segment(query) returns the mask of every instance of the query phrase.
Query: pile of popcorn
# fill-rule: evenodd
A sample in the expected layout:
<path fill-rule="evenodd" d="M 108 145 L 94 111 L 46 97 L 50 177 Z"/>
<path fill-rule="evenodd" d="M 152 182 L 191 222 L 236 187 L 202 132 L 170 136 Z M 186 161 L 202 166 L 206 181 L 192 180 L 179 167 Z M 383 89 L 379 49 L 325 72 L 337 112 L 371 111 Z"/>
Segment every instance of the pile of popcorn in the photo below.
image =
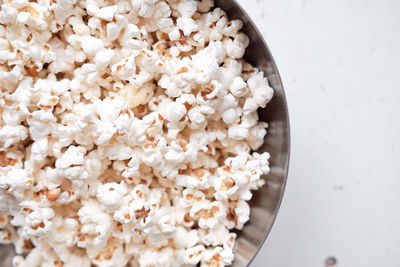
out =
<path fill-rule="evenodd" d="M 241 59 L 249 42 L 248 37 L 239 31 L 242 26 L 241 20 L 230 20 L 221 8 L 214 8 L 213 0 L 3 0 L 0 11 L 0 243 L 14 244 L 17 255 L 13 259 L 14 267 L 57 266 L 73 267 L 108 266 L 229 266 L 234 259 L 235 229 L 242 229 L 249 218 L 251 193 L 265 184 L 261 176 L 269 172 L 269 153 L 252 153 L 262 145 L 266 132 L 267 124 L 258 120 L 257 109 L 266 107 L 273 94 L 263 73 Z"/>

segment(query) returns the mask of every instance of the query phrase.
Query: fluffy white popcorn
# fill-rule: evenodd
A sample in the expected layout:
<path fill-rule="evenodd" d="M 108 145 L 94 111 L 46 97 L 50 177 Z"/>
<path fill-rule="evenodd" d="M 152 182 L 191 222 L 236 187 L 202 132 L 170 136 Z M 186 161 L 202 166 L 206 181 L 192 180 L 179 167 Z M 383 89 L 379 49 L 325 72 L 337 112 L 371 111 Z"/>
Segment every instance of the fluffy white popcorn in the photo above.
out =
<path fill-rule="evenodd" d="M 155 7 L 155 3 L 158 1 L 156 0 L 132 0 L 131 2 L 134 9 L 138 10 L 139 14 L 139 16 L 146 18 L 148 18 L 153 14 Z"/>
<path fill-rule="evenodd" d="M 235 209 L 235 213 L 237 217 L 237 223 L 236 228 L 238 229 L 242 229 L 244 225 L 249 219 L 250 213 L 250 208 L 246 201 L 240 200 L 242 201 L 239 201 L 236 208 Z"/>
<path fill-rule="evenodd" d="M 93 244 L 96 248 L 100 249 L 105 247 L 110 234 L 113 228 L 113 221 L 111 216 L 104 212 L 99 204 L 93 200 L 88 200 L 82 207 L 78 212 L 79 219 L 82 224 L 81 233 L 89 236 L 81 241 L 82 242 L 81 246 L 85 246 L 86 243 Z M 92 241 L 88 240 L 90 235 L 94 236 L 94 239 Z M 79 242 L 78 246 L 80 246 Z"/>
<path fill-rule="evenodd" d="M 167 110 L 166 118 L 170 121 L 173 122 L 179 122 L 186 113 L 186 107 L 182 104 L 176 102 L 172 102 L 172 103 L 168 105 Z"/>
<path fill-rule="evenodd" d="M 29 238 L 35 236 L 43 236 L 49 233 L 53 224 L 51 220 L 54 216 L 55 215 L 53 209 L 49 208 L 39 208 L 29 213 L 26 217 L 25 225 L 24 225 L 22 229 L 21 236 L 23 238 Z"/>
<path fill-rule="evenodd" d="M 244 56 L 245 50 L 249 44 L 249 40 L 247 36 L 242 33 L 238 33 L 240 34 L 236 35 L 234 40 L 229 39 L 225 39 L 224 42 L 224 47 L 227 54 L 229 56 L 233 58 L 240 58 Z"/>
<path fill-rule="evenodd" d="M 234 125 L 230 127 L 228 131 L 228 136 L 233 139 L 236 140 L 242 140 L 248 137 L 248 133 L 249 129 L 240 125 Z"/>
<path fill-rule="evenodd" d="M 252 94 L 252 98 L 258 107 L 265 107 L 266 105 L 271 99 L 273 95 L 273 88 L 269 87 L 267 79 L 264 76 L 263 72 L 258 72 L 258 73 L 250 77 L 247 81 L 250 90 Z"/>
<path fill-rule="evenodd" d="M 103 69 L 107 67 L 113 58 L 116 52 L 110 49 L 106 49 L 97 53 L 94 60 L 98 69 Z"/>
<path fill-rule="evenodd" d="M 246 95 L 247 95 L 248 91 L 247 85 L 240 76 L 236 77 L 235 77 L 229 89 L 232 94 L 237 97 L 242 97 Z"/>
<path fill-rule="evenodd" d="M 115 183 L 108 183 L 104 184 L 98 188 L 97 198 L 102 205 L 108 210 L 113 210 L 119 207 L 122 203 L 123 196 L 127 193 L 127 189 L 123 181 L 122 180 L 121 184 Z"/>
<path fill-rule="evenodd" d="M 83 147 L 73 146 L 69 146 L 67 150 L 65 152 L 56 162 L 56 167 L 62 169 L 69 167 L 72 165 L 83 165 L 84 163 L 84 154 L 86 153 L 86 149 Z"/>
<path fill-rule="evenodd" d="M 116 13 L 118 9 L 119 8 L 115 5 L 111 5 L 113 6 L 108 6 L 101 8 L 97 14 L 97 16 L 105 20 L 110 21 L 112 20 Z"/>
<path fill-rule="evenodd" d="M 230 20 L 223 10 L 214 7 L 213 0 L 136 0 L 122 1 L 74 0 L 40 1 L 13 0 L 2 3 L 0 10 L 0 139 L 0 243 L 14 244 L 17 255 L 13 260 L 13 266 L 102 266 L 225 266 L 233 263 L 236 234 L 232 230 L 242 229 L 250 218 L 251 208 L 247 202 L 265 182 L 262 176 L 269 173 L 269 153 L 253 153 L 263 144 L 268 124 L 258 120 L 257 109 L 265 107 L 272 97 L 273 91 L 263 73 L 241 59 L 250 40 L 240 30 L 244 24 L 239 20 Z"/>
<path fill-rule="evenodd" d="M 214 5 L 214 1 L 212 0 L 202 0 L 197 3 L 197 10 L 202 13 L 208 12 Z"/>
<path fill-rule="evenodd" d="M 24 190 L 30 188 L 32 188 L 33 182 L 33 178 L 31 173 L 23 169 L 13 169 L 9 171 L 8 171 L 7 175 L 3 176 L 0 176 L 0 188 L 6 189 L 6 191 L 13 195 L 17 200 L 22 200 L 24 197 Z"/>
<path fill-rule="evenodd" d="M 0 142 L 4 144 L 3 146 L 6 148 L 11 146 L 12 144 L 17 143 L 26 139 L 28 135 L 28 131 L 27 128 L 22 125 L 13 126 L 5 125 L 0 130 Z"/>
<path fill-rule="evenodd" d="M 191 33 L 199 30 L 199 27 L 194 20 L 189 17 L 181 17 L 177 19 L 177 27 L 181 30 L 182 30 L 184 35 L 188 37 Z"/>
<path fill-rule="evenodd" d="M 82 38 L 81 37 L 81 42 L 82 48 L 85 53 L 90 56 L 94 56 L 99 52 L 104 49 L 104 44 L 102 40 L 91 36 L 86 36 Z"/>
<path fill-rule="evenodd" d="M 55 121 L 56 119 L 50 111 L 42 110 L 36 110 L 31 114 L 27 116 L 27 122 L 29 125 L 29 131 L 31 136 L 33 140 L 39 140 L 48 135 L 51 131 L 51 123 Z"/>
<path fill-rule="evenodd" d="M 177 248 L 188 248 L 193 247 L 198 241 L 199 243 L 199 235 L 197 230 L 194 230 L 188 231 L 183 227 L 178 227 L 175 231 L 174 241 Z"/>
<path fill-rule="evenodd" d="M 198 264 L 203 257 L 206 250 L 204 246 L 203 245 L 199 245 L 188 249 L 185 252 L 185 263 L 194 265 Z"/>
<path fill-rule="evenodd" d="M 160 2 L 158 3 L 157 3 L 155 8 L 155 12 L 153 16 L 158 28 L 162 31 L 167 33 L 171 31 L 171 30 L 174 25 L 173 20 L 170 18 L 171 12 L 170 8 L 168 4 L 164 2 Z"/>

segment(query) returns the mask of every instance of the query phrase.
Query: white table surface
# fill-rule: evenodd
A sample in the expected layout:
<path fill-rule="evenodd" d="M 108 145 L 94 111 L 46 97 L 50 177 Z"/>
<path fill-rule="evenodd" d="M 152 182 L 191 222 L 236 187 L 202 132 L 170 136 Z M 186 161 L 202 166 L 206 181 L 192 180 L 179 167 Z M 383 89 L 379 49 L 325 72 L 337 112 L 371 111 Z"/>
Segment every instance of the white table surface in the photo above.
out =
<path fill-rule="evenodd" d="M 239 0 L 263 34 L 274 56 L 281 74 L 287 95 L 290 112 L 292 139 L 290 173 L 284 200 L 276 222 L 269 237 L 251 267 L 323 267 L 326 258 L 332 255 L 336 258 L 340 267 L 400 267 L 400 0 Z"/>

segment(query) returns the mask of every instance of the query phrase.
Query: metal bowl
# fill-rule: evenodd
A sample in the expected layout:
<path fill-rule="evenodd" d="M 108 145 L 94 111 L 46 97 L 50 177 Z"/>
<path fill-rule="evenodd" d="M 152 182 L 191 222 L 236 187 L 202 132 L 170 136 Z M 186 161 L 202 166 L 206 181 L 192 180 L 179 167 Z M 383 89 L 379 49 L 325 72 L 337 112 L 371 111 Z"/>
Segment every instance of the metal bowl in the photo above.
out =
<path fill-rule="evenodd" d="M 254 258 L 266 239 L 271 229 L 277 215 L 280 206 L 284 191 L 287 177 L 290 151 L 290 132 L 287 105 L 283 87 L 276 65 L 268 48 L 262 36 L 248 15 L 235 0 L 216 0 L 215 4 L 227 12 L 229 19 L 241 19 L 244 24 L 242 31 L 247 34 L 250 40 L 250 46 L 246 49 L 245 60 L 262 70 L 268 78 L 270 86 L 274 89 L 274 96 L 271 101 L 265 108 L 259 111 L 260 119 L 269 123 L 269 127 L 265 142 L 258 152 L 263 152 L 267 151 L 271 154 L 270 163 L 271 171 L 269 175 L 265 178 L 267 184 L 253 194 L 253 198 L 250 202 L 251 210 L 250 220 L 245 226 L 243 230 L 238 232 L 238 237 L 235 249 L 235 260 L 233 264 L 234 267 L 241 267 L 249 265 Z"/>
<path fill-rule="evenodd" d="M 235 260 L 232 266 L 237 267 L 248 266 L 254 258 L 266 239 L 271 229 L 277 215 L 283 195 L 287 177 L 289 160 L 290 148 L 289 122 L 287 105 L 283 87 L 276 65 L 268 48 L 262 36 L 248 15 L 235 0 L 216 0 L 215 5 L 226 11 L 230 19 L 239 19 L 243 21 L 244 25 L 242 31 L 247 34 L 250 40 L 250 44 L 246 51 L 244 58 L 250 63 L 262 70 L 268 78 L 270 86 L 274 89 L 274 97 L 266 108 L 259 110 L 260 119 L 269 123 L 268 135 L 266 137 L 264 145 L 257 152 L 263 152 L 267 151 L 271 154 L 270 163 L 271 171 L 269 175 L 265 177 L 266 183 L 262 188 L 255 192 L 251 201 L 250 200 L 251 212 L 250 221 L 247 223 L 242 231 L 238 231 L 238 237 L 235 249 Z M 15 254 L 12 246 L 0 245 L 0 267 L 7 267 L 11 266 L 11 258 Z"/>

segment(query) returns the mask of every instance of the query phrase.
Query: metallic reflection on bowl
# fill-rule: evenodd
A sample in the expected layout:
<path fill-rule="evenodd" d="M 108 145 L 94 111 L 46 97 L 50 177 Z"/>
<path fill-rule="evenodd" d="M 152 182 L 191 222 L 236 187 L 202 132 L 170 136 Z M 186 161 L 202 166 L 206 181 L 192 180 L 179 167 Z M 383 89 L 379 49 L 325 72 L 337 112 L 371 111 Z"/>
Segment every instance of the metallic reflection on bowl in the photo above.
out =
<path fill-rule="evenodd" d="M 255 192 L 253 198 L 250 203 L 251 207 L 251 213 L 250 220 L 245 226 L 243 230 L 238 232 L 238 237 L 235 249 L 235 260 L 233 264 L 234 267 L 241 267 L 249 265 L 252 260 L 258 252 L 271 229 L 277 214 L 283 195 L 286 182 L 289 161 L 290 145 L 288 111 L 284 91 L 277 68 L 270 52 L 264 41 L 262 36 L 253 23 L 250 18 L 234 0 L 216 0 L 216 6 L 220 7 L 227 12 L 230 19 L 241 19 L 244 24 L 242 31 L 246 33 L 250 39 L 250 46 L 246 49 L 245 60 L 261 69 L 268 78 L 270 85 L 275 91 L 273 98 L 266 108 L 259 111 L 260 119 L 269 123 L 268 134 L 264 144 L 259 150 L 259 152 L 268 151 L 271 155 L 270 164 L 271 168 L 271 172 L 266 178 L 266 185 L 259 190 Z M 7 267 L 11 266 L 11 259 L 15 254 L 12 246 L 0 245 L 0 267 Z"/>

